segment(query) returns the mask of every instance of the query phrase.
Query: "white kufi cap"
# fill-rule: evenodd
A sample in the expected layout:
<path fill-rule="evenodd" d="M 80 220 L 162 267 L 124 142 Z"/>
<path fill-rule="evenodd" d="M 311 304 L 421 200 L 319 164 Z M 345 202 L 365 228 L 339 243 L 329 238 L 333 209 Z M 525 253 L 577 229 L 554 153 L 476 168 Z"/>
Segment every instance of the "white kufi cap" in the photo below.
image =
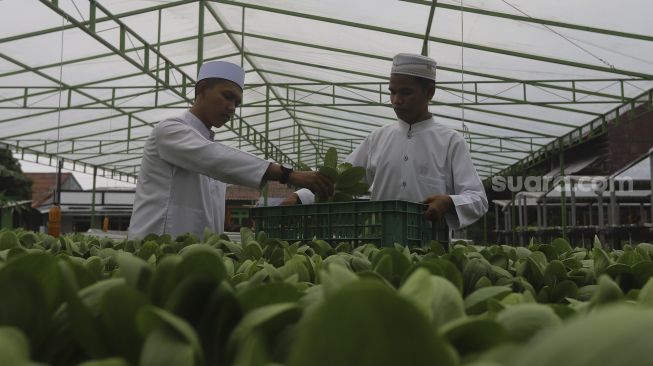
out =
<path fill-rule="evenodd" d="M 239 66 L 235 64 L 223 61 L 211 61 L 203 64 L 200 68 L 197 79 L 198 82 L 204 79 L 213 78 L 218 78 L 231 81 L 240 86 L 241 89 L 244 89 L 245 71 Z"/>
<path fill-rule="evenodd" d="M 436 61 L 429 57 L 416 54 L 401 53 L 396 55 L 393 59 L 391 74 L 404 74 L 423 78 L 435 81 L 436 71 Z"/>

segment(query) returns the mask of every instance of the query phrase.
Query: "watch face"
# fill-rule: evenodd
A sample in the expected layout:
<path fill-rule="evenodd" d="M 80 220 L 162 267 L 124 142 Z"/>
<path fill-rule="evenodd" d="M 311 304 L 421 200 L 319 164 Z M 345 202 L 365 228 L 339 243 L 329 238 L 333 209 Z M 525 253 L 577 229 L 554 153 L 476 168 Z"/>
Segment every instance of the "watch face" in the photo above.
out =
<path fill-rule="evenodd" d="M 285 164 L 281 164 L 281 166 L 285 169 L 289 170 L 293 170 L 293 167 L 291 165 L 287 164 L 283 163 Z"/>

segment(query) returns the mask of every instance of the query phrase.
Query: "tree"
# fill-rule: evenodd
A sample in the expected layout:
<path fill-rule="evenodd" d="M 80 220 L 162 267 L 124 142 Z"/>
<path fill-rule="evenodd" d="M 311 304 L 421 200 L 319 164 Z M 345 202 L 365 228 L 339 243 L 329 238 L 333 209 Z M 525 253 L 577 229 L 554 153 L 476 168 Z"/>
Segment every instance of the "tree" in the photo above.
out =
<path fill-rule="evenodd" d="M 31 199 L 31 188 L 32 182 L 25 176 L 17 159 L 15 159 L 9 149 L 0 149 L 0 202 L 27 200 Z"/>

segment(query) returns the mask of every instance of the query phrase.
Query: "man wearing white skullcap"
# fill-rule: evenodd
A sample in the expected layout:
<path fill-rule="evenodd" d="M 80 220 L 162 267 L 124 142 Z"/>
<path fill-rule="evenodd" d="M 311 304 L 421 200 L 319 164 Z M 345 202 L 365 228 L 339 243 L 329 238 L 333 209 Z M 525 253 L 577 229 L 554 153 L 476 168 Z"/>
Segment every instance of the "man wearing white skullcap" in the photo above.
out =
<path fill-rule="evenodd" d="M 439 220 L 444 216 L 450 228 L 457 229 L 470 225 L 487 212 L 488 204 L 485 191 L 471 160 L 469 150 L 462 136 L 434 119 L 428 108 L 435 91 L 436 62 L 431 58 L 419 55 L 402 53 L 394 56 L 389 84 L 392 106 L 399 121 L 395 123 L 384 126 L 371 133 L 345 160 L 353 165 L 366 168 L 366 182 L 371 185 L 371 200 L 401 200 L 427 203 L 428 208 L 425 214 L 428 219 Z M 314 201 L 314 196 L 309 190 L 299 190 L 285 200 L 283 204 L 310 203 Z"/>
<path fill-rule="evenodd" d="M 294 171 L 291 167 L 272 163 L 245 152 L 214 141 L 212 127 L 219 128 L 229 121 L 242 101 L 245 73 L 241 66 L 221 61 L 203 63 L 200 69 L 195 89 L 194 105 L 180 116 L 164 120 L 155 126 L 145 145 L 137 186 L 129 232 L 129 239 L 142 239 L 148 234 L 168 234 L 174 237 L 189 232 L 202 237 L 205 227 L 220 234 L 224 228 L 226 183 L 237 184 L 257 188 L 270 179 L 307 188 L 319 194 L 331 194 L 334 185 L 318 173 Z"/>

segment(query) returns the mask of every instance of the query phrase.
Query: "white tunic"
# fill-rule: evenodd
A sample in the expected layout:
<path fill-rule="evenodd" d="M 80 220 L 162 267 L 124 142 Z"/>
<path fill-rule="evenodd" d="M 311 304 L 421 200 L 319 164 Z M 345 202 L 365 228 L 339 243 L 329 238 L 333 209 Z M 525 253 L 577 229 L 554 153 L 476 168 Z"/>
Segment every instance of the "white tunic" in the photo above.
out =
<path fill-rule="evenodd" d="M 457 229 L 470 225 L 487 212 L 488 204 L 484 188 L 471 160 L 468 147 L 463 137 L 455 131 L 436 122 L 432 118 L 410 125 L 400 120 L 396 123 L 385 126 L 373 132 L 345 159 L 354 166 L 366 167 L 365 181 L 372 186 L 371 200 L 400 200 L 414 202 L 422 202 L 429 196 L 440 194 L 450 195 L 455 206 L 455 212 L 446 213 L 445 218 L 450 228 Z M 301 189 L 297 193 L 303 203 L 314 203 L 314 196 L 309 190 Z"/>
<path fill-rule="evenodd" d="M 137 184 L 134 205 L 129 230 L 129 238 L 142 238 L 149 233 L 168 234 L 174 237 L 184 233 L 189 232 L 202 236 L 205 228 L 221 233 L 224 227 L 226 182 L 252 187 L 259 187 L 270 163 L 253 155 L 217 142 L 213 142 L 213 133 L 195 116 L 187 110 L 182 116 L 165 120 L 155 126 L 144 147 L 144 154 Z"/>

